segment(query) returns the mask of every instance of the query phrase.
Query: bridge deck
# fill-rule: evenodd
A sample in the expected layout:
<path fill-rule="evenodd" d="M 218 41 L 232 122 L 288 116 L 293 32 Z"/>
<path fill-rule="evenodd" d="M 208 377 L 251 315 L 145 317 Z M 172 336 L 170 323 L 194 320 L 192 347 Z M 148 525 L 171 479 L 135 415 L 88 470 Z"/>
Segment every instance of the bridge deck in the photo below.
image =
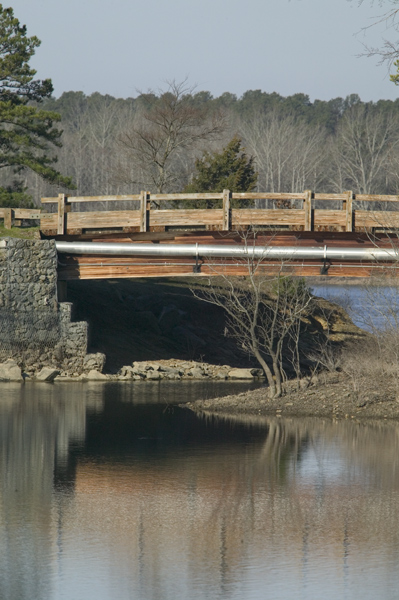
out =
<path fill-rule="evenodd" d="M 56 212 L 42 212 L 40 216 L 41 236 L 64 240 L 85 240 L 134 243 L 149 242 L 171 245 L 181 243 L 244 245 L 245 232 L 256 233 L 256 245 L 303 246 L 373 247 L 376 239 L 379 245 L 393 245 L 392 234 L 399 230 L 399 196 L 356 195 L 349 191 L 339 194 L 317 194 L 308 190 L 301 193 L 252 193 L 238 194 L 225 190 L 219 194 L 151 194 L 145 191 L 135 195 L 115 196 L 71 197 L 61 194 L 56 198 L 42 198 L 43 205 L 55 208 Z M 180 257 L 75 256 L 64 255 L 60 257 L 59 280 L 86 278 L 159 277 L 198 275 L 215 275 L 222 270 L 227 274 L 246 275 L 247 267 L 242 260 L 232 259 L 210 260 L 201 256 L 198 260 Z M 365 277 L 381 271 L 396 272 L 396 264 L 341 261 L 293 260 L 283 266 L 286 271 L 306 276 L 324 275 L 344 277 Z M 272 273 L 281 269 L 281 262 L 264 261 L 262 268 L 265 273 Z M 262 201 L 269 208 L 258 208 Z"/>

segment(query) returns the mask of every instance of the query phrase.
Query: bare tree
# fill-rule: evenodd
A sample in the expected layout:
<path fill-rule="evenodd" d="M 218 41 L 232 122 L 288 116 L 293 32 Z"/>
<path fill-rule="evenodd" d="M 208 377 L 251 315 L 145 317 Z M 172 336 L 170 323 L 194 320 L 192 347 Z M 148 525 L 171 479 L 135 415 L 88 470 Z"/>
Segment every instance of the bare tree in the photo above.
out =
<path fill-rule="evenodd" d="M 180 154 L 197 147 L 202 143 L 214 139 L 222 133 L 224 126 L 224 118 L 220 112 L 209 113 L 209 109 L 194 105 L 192 97 L 193 88 L 188 86 L 186 81 L 179 83 L 173 81 L 168 84 L 168 89 L 157 96 L 151 93 L 141 95 L 140 100 L 143 108 L 136 115 L 132 124 L 119 138 L 119 145 L 126 158 L 125 165 L 121 164 L 115 176 L 125 183 L 137 183 L 155 190 L 159 193 L 173 191 L 178 179 L 178 158 Z"/>
<path fill-rule="evenodd" d="M 289 341 L 291 355 L 296 365 L 300 335 L 299 321 L 311 310 L 312 296 L 302 279 L 295 279 L 290 276 L 288 267 L 282 262 L 274 276 L 267 276 L 264 271 L 265 263 L 264 258 L 255 258 L 251 250 L 255 243 L 255 234 L 253 239 L 244 238 L 247 251 L 247 258 L 243 259 L 247 276 L 238 278 L 227 275 L 216 264 L 212 267 L 220 277 L 216 279 L 210 276 L 207 287 L 191 290 L 195 296 L 204 301 L 221 307 L 225 310 L 227 318 L 226 335 L 233 337 L 239 345 L 257 360 L 261 366 L 268 381 L 270 397 L 280 397 L 285 376 L 283 365 L 284 358 L 283 353 Z"/>
<path fill-rule="evenodd" d="M 344 115 L 338 127 L 336 135 L 331 141 L 330 180 L 335 190 L 352 189 L 356 192 L 365 194 L 378 193 L 387 187 L 387 168 L 390 158 L 399 146 L 398 123 L 397 117 L 391 114 L 385 115 L 376 112 L 364 105 L 359 104 L 351 107 Z"/>
<path fill-rule="evenodd" d="M 399 4 L 398 0 L 368 0 L 372 5 L 381 7 L 381 11 L 376 15 L 372 24 L 362 28 L 363 31 L 382 24 L 385 26 L 386 32 L 395 32 L 396 35 L 399 31 L 399 8 L 395 8 Z M 365 45 L 365 56 L 378 56 L 380 59 L 380 64 L 387 64 L 389 69 L 394 62 L 398 60 L 399 56 L 399 39 L 395 40 L 384 38 L 382 46 L 374 47 Z M 363 4 L 366 0 L 357 0 L 359 5 Z M 387 4 L 392 5 L 387 10 Z M 395 81 L 395 76 L 392 76 L 392 80 Z"/>
<path fill-rule="evenodd" d="M 277 192 L 288 190 L 295 192 L 308 188 L 317 189 L 323 177 L 323 163 L 326 133 L 319 128 L 309 125 L 290 116 L 281 116 L 277 110 L 265 115 L 257 115 L 251 122 L 243 124 L 242 133 L 247 149 L 255 158 L 258 175 L 258 186 L 262 191 Z"/>

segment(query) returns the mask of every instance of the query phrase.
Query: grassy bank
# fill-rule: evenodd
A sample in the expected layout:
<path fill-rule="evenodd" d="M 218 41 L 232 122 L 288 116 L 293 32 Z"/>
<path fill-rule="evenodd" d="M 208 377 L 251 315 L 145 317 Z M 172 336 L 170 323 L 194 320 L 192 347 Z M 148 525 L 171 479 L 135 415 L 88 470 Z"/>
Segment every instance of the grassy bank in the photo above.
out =
<path fill-rule="evenodd" d="M 3 223 L 0 223 L 0 238 L 7 237 L 22 239 L 39 239 L 40 237 L 39 226 L 35 227 L 14 227 L 10 229 L 5 228 Z"/>

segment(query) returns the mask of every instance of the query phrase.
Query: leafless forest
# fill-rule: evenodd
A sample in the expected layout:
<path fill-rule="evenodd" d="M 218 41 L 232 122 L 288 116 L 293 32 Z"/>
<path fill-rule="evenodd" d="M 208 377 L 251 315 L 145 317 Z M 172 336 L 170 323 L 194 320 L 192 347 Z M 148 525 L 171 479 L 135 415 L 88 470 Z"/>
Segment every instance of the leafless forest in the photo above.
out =
<path fill-rule="evenodd" d="M 184 83 L 171 82 L 164 90 L 139 95 L 135 98 L 119 99 L 97 93 L 87 96 L 81 92 L 66 92 L 60 98 L 47 100 L 42 107 L 62 115 L 62 148 L 57 149 L 57 167 L 62 174 L 71 176 L 76 186 L 73 195 L 99 195 L 135 193 L 143 189 L 153 192 L 174 192 L 183 190 L 190 182 L 195 169 L 195 160 L 205 152 L 220 152 L 236 134 L 240 137 L 247 154 L 254 157 L 258 178 L 258 191 L 301 191 L 311 189 L 316 192 L 336 192 L 351 190 L 356 193 L 399 194 L 399 101 L 380 101 L 376 103 L 363 103 L 357 95 L 325 101 L 311 101 L 304 93 L 286 97 L 257 90 L 246 92 L 240 99 L 228 92 L 215 99 L 209 92 L 199 92 Z M 48 184 L 31 171 L 16 175 L 4 168 L 0 175 L 0 185 L 9 185 L 16 177 L 32 196 L 35 204 L 39 204 L 41 196 L 53 196 L 64 189 Z"/>

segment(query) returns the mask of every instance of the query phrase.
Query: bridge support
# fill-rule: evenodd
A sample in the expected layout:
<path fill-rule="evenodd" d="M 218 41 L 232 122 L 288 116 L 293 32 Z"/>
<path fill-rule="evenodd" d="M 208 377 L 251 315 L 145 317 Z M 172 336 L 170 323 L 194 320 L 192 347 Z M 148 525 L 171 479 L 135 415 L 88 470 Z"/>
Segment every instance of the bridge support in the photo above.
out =
<path fill-rule="evenodd" d="M 84 358 L 87 352 L 88 334 L 88 326 L 86 322 L 72 322 L 71 317 L 72 304 L 65 302 L 66 282 L 57 287 L 57 254 L 54 241 L 38 241 L 6 238 L 1 241 L 0 264 L 0 363 L 9 358 L 15 359 L 27 372 L 36 371 L 43 366 L 53 366 L 66 373 L 77 374 L 82 373 Z"/>

